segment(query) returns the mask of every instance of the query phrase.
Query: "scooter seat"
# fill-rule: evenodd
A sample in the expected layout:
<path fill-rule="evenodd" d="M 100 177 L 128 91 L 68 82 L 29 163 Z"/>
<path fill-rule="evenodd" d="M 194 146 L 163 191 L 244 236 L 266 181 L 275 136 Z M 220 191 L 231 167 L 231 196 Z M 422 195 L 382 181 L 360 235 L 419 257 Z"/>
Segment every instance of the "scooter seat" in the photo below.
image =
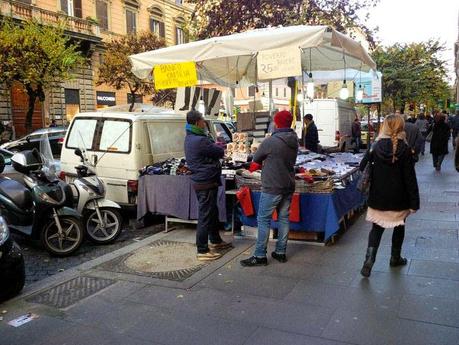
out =
<path fill-rule="evenodd" d="M 33 198 L 30 190 L 23 185 L 18 182 L 14 180 L 4 178 L 0 178 L 0 193 L 10 199 L 19 207 L 23 209 L 30 209 L 33 205 Z"/>

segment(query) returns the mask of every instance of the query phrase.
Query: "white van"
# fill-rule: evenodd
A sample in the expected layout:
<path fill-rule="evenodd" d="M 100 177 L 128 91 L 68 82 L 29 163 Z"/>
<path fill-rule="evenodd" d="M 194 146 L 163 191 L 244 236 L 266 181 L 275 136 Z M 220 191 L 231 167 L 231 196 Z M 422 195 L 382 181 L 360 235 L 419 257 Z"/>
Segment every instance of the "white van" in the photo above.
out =
<path fill-rule="evenodd" d="M 312 102 L 304 105 L 304 114 L 312 114 L 318 130 L 320 145 L 325 148 L 337 147 L 339 149 L 343 151 L 351 147 L 351 133 L 352 124 L 357 114 L 355 108 L 348 102 L 338 99 L 316 99 Z M 302 124 L 296 124 L 301 126 Z"/>
<path fill-rule="evenodd" d="M 92 164 L 96 163 L 96 172 L 106 185 L 106 198 L 114 201 L 123 206 L 135 206 L 137 202 L 137 197 L 139 170 L 147 165 L 173 158 L 179 158 L 184 156 L 185 125 L 186 121 L 185 116 L 174 114 L 172 110 L 156 108 L 150 111 L 140 112 L 108 111 L 84 113 L 77 114 L 73 119 L 67 132 L 61 154 L 61 177 L 68 182 L 72 182 L 76 175 L 75 167 L 80 164 L 79 158 L 73 153 L 76 148 L 85 149 L 87 156 Z M 209 120 L 211 134 L 222 141 L 231 139 L 231 134 L 225 124 L 220 121 Z"/>

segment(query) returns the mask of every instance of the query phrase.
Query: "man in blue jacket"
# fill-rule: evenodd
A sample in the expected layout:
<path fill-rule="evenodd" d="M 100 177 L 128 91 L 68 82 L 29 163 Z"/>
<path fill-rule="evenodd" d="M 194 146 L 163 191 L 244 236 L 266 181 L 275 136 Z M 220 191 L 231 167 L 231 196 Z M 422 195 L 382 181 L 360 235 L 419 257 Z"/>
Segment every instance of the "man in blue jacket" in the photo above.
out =
<path fill-rule="evenodd" d="M 191 177 L 198 201 L 199 205 L 199 210 L 197 232 L 196 236 L 197 254 L 198 261 L 209 261 L 218 259 L 222 256 L 218 251 L 230 247 L 231 243 L 224 242 L 220 236 L 218 229 L 218 213 L 217 202 L 218 188 L 221 183 L 221 167 L 220 160 L 224 155 L 224 149 L 213 142 L 207 135 L 207 125 L 201 113 L 193 110 L 187 113 L 187 119 L 185 145 L 185 153 L 188 166 L 192 173 Z"/>

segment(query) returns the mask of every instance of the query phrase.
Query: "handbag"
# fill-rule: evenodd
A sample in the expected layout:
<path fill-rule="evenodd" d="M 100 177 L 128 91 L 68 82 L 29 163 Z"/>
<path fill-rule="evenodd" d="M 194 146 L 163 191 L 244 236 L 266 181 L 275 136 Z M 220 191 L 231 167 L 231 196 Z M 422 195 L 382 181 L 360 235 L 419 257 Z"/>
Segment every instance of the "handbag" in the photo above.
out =
<path fill-rule="evenodd" d="M 367 196 L 369 195 L 370 188 L 371 182 L 371 171 L 372 167 L 371 150 L 370 153 L 368 161 L 357 183 L 357 190 L 358 190 L 363 194 Z"/>
<path fill-rule="evenodd" d="M 432 129 L 426 137 L 425 141 L 427 142 L 431 142 L 433 135 L 433 131 Z"/>

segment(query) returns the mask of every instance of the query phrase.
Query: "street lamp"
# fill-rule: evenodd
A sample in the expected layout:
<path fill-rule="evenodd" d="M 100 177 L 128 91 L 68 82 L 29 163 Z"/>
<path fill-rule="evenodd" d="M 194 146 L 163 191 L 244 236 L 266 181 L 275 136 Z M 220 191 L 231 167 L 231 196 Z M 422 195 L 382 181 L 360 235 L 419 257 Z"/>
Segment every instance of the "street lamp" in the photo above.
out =
<path fill-rule="evenodd" d="M 344 80 L 342 87 L 340 91 L 339 95 L 342 100 L 346 100 L 349 96 L 349 91 L 347 87 L 346 80 Z"/>

